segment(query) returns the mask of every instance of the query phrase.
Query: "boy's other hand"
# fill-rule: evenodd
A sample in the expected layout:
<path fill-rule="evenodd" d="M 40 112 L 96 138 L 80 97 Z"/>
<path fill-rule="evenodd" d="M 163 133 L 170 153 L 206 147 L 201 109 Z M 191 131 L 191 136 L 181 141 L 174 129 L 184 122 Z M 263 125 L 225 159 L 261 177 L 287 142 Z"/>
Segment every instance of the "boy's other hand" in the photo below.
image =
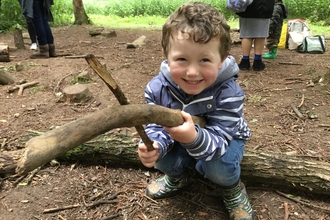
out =
<path fill-rule="evenodd" d="M 143 165 L 149 168 L 153 167 L 154 165 L 157 161 L 159 157 L 158 148 L 158 143 L 154 141 L 153 148 L 154 146 L 154 150 L 150 151 L 147 150 L 147 146 L 143 143 L 138 145 L 138 154 L 141 161 Z"/>
<path fill-rule="evenodd" d="M 170 135 L 173 139 L 179 142 L 186 144 L 192 143 L 197 137 L 197 132 L 192 118 L 190 114 L 183 111 L 181 111 L 182 116 L 184 119 L 184 123 L 181 125 L 174 127 L 164 127 L 164 128 Z"/>

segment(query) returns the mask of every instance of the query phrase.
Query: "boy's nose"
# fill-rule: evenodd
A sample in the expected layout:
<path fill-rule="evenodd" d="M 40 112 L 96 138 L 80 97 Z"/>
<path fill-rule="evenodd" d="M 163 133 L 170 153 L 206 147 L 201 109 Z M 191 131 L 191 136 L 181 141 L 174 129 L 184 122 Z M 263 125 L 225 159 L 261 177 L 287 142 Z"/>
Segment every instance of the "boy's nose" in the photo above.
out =
<path fill-rule="evenodd" d="M 195 76 L 198 75 L 198 67 L 197 69 L 194 65 L 190 65 L 188 68 L 187 73 L 187 75 L 191 76 Z"/>

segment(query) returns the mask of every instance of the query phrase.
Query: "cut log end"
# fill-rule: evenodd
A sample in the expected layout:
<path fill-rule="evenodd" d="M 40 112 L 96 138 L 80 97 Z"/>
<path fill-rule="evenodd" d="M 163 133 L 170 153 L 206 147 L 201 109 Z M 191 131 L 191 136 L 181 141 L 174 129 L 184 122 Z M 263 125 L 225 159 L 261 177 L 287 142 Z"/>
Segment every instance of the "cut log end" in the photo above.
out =
<path fill-rule="evenodd" d="M 93 96 L 86 85 L 82 84 L 75 84 L 77 85 L 70 86 L 63 89 L 63 94 L 65 95 L 66 101 L 71 102 L 86 102 L 90 100 Z"/>

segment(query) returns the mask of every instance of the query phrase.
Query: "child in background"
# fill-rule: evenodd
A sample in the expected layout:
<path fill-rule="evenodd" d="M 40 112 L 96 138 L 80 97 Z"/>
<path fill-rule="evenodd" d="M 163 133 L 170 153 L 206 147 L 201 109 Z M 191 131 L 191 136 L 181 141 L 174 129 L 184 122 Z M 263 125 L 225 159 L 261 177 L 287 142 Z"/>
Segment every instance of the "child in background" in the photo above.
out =
<path fill-rule="evenodd" d="M 269 52 L 264 54 L 262 58 L 269 59 L 275 59 L 277 55 L 278 46 L 281 35 L 282 28 L 283 24 L 283 19 L 287 18 L 288 14 L 288 10 L 287 9 L 283 3 L 282 0 L 275 0 L 275 3 L 272 16 L 270 20 L 269 32 L 269 36 L 267 39 L 266 47 L 268 48 Z"/>
<path fill-rule="evenodd" d="M 189 178 L 187 168 L 193 167 L 206 178 L 219 186 L 223 200 L 231 219 L 240 220 L 249 220 L 254 219 L 254 213 L 249 201 L 244 185 L 240 180 L 240 163 L 243 158 L 245 143 L 250 136 L 250 130 L 243 115 L 243 106 L 246 95 L 236 81 L 239 69 L 234 57 L 229 55 L 231 42 L 230 35 L 230 29 L 223 15 L 216 9 L 208 4 L 197 2 L 188 2 L 179 7 L 167 20 L 162 29 L 162 46 L 166 59 L 161 64 L 160 73 L 149 82 L 145 91 L 146 100 L 148 104 L 164 106 L 173 109 L 180 109 L 184 122 L 181 126 L 173 127 L 165 127 L 155 124 L 148 124 L 145 128 L 147 135 L 153 141 L 154 151 L 148 151 L 144 143 L 140 143 L 138 147 L 139 158 L 146 167 L 153 167 L 163 172 L 163 176 L 150 182 L 146 189 L 147 196 L 153 199 L 161 199 L 167 197 L 188 184 Z M 203 128 L 193 122 L 191 115 L 201 116 L 205 118 L 207 125 Z"/>

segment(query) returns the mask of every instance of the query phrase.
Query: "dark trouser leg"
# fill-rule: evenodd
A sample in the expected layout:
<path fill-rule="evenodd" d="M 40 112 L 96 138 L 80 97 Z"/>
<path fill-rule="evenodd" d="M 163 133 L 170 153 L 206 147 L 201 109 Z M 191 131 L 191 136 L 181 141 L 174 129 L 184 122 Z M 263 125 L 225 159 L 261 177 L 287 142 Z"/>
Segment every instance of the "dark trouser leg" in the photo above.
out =
<path fill-rule="evenodd" d="M 37 39 L 34 26 L 32 20 L 29 18 L 27 18 L 26 21 L 27 25 L 27 29 L 31 40 L 31 43 L 37 43 Z"/>
<path fill-rule="evenodd" d="M 43 0 L 33 0 L 33 8 L 34 12 L 33 25 L 34 25 L 39 45 L 53 44 L 54 42 L 53 35 L 47 20 L 47 15 L 46 10 L 43 6 Z"/>

